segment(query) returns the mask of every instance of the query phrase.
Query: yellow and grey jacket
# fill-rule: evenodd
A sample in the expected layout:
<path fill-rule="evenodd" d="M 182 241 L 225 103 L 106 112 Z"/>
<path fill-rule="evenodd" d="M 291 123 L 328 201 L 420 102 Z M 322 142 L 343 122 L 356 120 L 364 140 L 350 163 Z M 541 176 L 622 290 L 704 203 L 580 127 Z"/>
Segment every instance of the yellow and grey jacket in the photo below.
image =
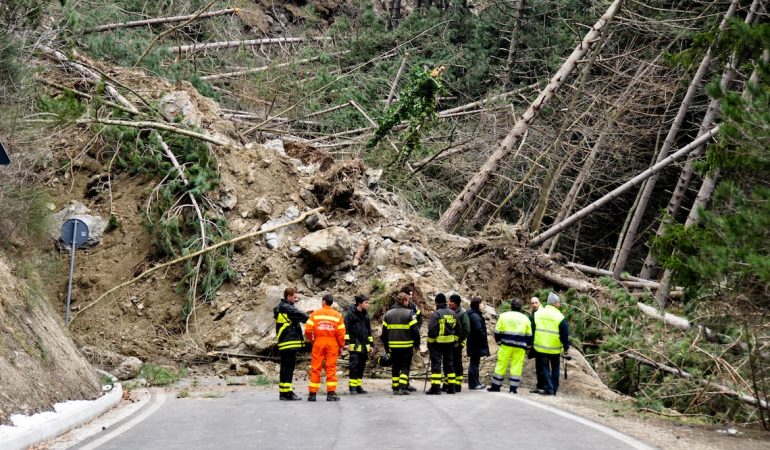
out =
<path fill-rule="evenodd" d="M 284 299 L 282 299 L 273 311 L 276 324 L 276 335 L 279 351 L 284 350 L 298 349 L 302 347 L 304 341 L 302 328 L 300 324 L 307 321 L 309 317 L 306 313 L 298 310 L 295 306 Z"/>
<path fill-rule="evenodd" d="M 381 338 L 386 350 L 393 349 L 401 349 L 419 347 L 420 339 L 416 316 L 408 307 L 398 305 L 386 313 L 383 318 L 383 325 Z"/>
<path fill-rule="evenodd" d="M 555 307 L 550 304 L 537 310 L 534 314 L 534 350 L 540 353 L 547 354 L 560 354 L 563 348 L 566 351 L 569 347 L 569 333 L 568 326 L 563 314 Z"/>
<path fill-rule="evenodd" d="M 494 334 L 496 342 L 500 345 L 522 348 L 526 349 L 532 345 L 533 337 L 531 323 L 529 317 L 522 313 L 517 311 L 509 311 L 501 314 L 496 324 Z"/>

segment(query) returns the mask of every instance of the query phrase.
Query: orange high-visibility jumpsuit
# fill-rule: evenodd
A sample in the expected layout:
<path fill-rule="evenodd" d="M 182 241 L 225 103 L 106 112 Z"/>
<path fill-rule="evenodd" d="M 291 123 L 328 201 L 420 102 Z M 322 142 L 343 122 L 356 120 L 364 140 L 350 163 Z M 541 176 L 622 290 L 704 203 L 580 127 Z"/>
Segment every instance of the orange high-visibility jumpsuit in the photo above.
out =
<path fill-rule="evenodd" d="M 309 393 L 317 393 L 321 383 L 321 369 L 325 359 L 327 392 L 336 392 L 337 382 L 337 364 L 340 348 L 344 347 L 345 325 L 341 314 L 329 306 L 325 305 L 320 309 L 313 312 L 305 326 L 305 334 L 308 340 L 313 343 L 311 358 Z"/>

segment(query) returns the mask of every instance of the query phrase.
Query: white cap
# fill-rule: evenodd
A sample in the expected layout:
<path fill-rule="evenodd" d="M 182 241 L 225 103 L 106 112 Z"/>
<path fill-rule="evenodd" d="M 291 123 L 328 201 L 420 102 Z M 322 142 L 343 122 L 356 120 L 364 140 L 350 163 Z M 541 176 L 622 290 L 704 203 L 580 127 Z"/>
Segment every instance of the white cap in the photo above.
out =
<path fill-rule="evenodd" d="M 560 299 L 558 295 L 552 292 L 551 291 L 548 295 L 547 300 L 547 304 L 552 305 L 560 304 Z"/>

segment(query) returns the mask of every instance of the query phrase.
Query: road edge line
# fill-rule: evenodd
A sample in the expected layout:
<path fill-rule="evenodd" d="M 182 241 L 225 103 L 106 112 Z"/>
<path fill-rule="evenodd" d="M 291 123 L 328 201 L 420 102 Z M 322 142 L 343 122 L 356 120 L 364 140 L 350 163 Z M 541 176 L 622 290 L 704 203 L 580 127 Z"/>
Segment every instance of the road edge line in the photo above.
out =
<path fill-rule="evenodd" d="M 107 433 L 87 443 L 79 448 L 79 450 L 92 450 L 97 448 L 103 444 L 117 437 L 137 425 L 156 412 L 166 401 L 166 396 L 163 391 L 159 391 L 157 397 L 154 393 L 151 400 L 152 403 L 130 420 Z"/>

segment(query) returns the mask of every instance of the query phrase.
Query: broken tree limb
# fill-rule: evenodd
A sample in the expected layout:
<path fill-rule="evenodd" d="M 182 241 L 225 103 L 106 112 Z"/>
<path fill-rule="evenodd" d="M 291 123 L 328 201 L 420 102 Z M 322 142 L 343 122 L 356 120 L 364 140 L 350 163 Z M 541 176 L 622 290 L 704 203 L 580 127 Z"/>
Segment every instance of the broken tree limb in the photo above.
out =
<path fill-rule="evenodd" d="M 261 72 L 273 68 L 277 68 L 289 66 L 295 64 L 304 64 L 319 60 L 322 56 L 317 56 L 315 57 L 273 65 L 263 66 L 255 68 L 238 71 L 209 75 L 200 78 L 204 80 L 210 80 L 233 77 L 255 73 Z M 328 56 L 334 56 L 349 53 L 348 51 L 334 53 Z"/>
<path fill-rule="evenodd" d="M 230 48 L 246 46 L 282 44 L 287 43 L 297 43 L 304 42 L 308 40 L 321 41 L 326 41 L 332 39 L 329 37 L 316 37 L 312 38 L 294 37 L 286 37 L 284 38 L 268 38 L 244 40 L 226 41 L 176 46 L 166 47 L 165 50 L 172 53 L 187 52 L 193 52 L 205 50 L 210 50 L 224 48 Z"/>
<path fill-rule="evenodd" d="M 97 72 L 86 66 L 77 62 L 72 61 L 63 53 L 59 51 L 43 45 L 37 45 L 36 48 L 43 52 L 46 56 L 74 69 L 76 71 L 87 78 L 92 82 L 97 83 L 102 80 L 102 76 Z M 105 89 L 112 98 L 129 110 L 132 114 L 140 114 L 134 105 L 121 95 L 113 85 L 109 83 L 105 83 Z"/>
<path fill-rule="evenodd" d="M 528 90 L 535 89 L 539 86 L 538 82 L 533 84 L 526 86 L 500 94 L 488 98 L 463 105 L 441 111 L 438 113 L 438 117 L 446 117 L 450 115 L 479 107 L 493 101 L 503 99 L 510 96 L 519 94 Z"/>
<path fill-rule="evenodd" d="M 403 57 L 400 64 L 395 77 L 392 83 L 391 87 L 386 103 L 385 109 L 389 108 L 395 96 L 395 93 L 397 89 L 398 84 L 402 75 L 403 70 L 406 64 L 409 54 L 410 53 L 406 52 Z"/>
<path fill-rule="evenodd" d="M 682 158 L 705 142 L 707 142 L 718 133 L 720 126 L 716 126 L 686 146 L 675 152 L 631 179 L 611 191 L 601 198 L 580 210 L 532 239 L 528 245 L 534 247 L 560 232 L 567 227 L 594 211 L 608 203 L 615 198 L 632 187 L 640 183 L 652 175 L 658 172 L 670 164 Z"/>
<path fill-rule="evenodd" d="M 163 17 L 148 19 L 125 22 L 104 24 L 96 27 L 88 28 L 83 31 L 84 34 L 108 31 L 121 28 L 129 28 L 138 27 L 146 25 L 152 25 L 185 21 L 191 19 L 195 18 L 195 14 L 187 15 Z M 206 18 L 229 14 L 233 13 L 238 14 L 240 10 L 239 8 L 226 8 L 201 14 L 196 17 L 199 19 Z"/>
<path fill-rule="evenodd" d="M 34 77 L 34 80 L 39 83 L 58 89 L 64 92 L 70 93 L 76 96 L 90 100 L 94 98 L 92 95 L 64 85 L 37 77 Z M 132 114 L 138 114 L 135 112 L 123 105 L 106 100 L 103 100 L 102 103 L 113 108 Z M 138 112 L 139 115 L 146 116 L 146 113 Z"/>
<path fill-rule="evenodd" d="M 214 137 L 206 134 L 196 132 L 160 122 L 142 121 L 131 121 L 96 118 L 77 119 L 76 123 L 81 124 L 90 124 L 97 123 L 107 125 L 124 126 L 136 128 L 147 128 L 172 132 L 190 137 L 196 138 L 213 144 L 229 148 L 238 148 L 234 144 Z"/>
<path fill-rule="evenodd" d="M 438 226 L 445 231 L 450 231 L 455 228 L 462 216 L 470 207 L 471 203 L 477 199 L 499 165 L 511 153 L 544 106 L 554 95 L 557 90 L 563 85 L 577 66 L 578 62 L 586 55 L 594 43 L 598 40 L 605 25 L 611 21 L 620 8 L 623 0 L 615 0 L 600 19 L 593 26 L 554 75 L 548 84 L 515 124 L 513 128 L 481 167 L 452 202 L 438 222 Z"/>
<path fill-rule="evenodd" d="M 310 216 L 324 211 L 325 207 L 320 207 L 305 212 L 295 219 L 291 221 L 282 223 L 260 230 L 244 234 L 229 240 L 223 241 L 195 252 L 155 266 L 145 271 L 133 278 L 110 289 L 101 295 L 95 300 L 84 307 L 77 314 L 73 316 L 70 325 L 74 322 L 75 319 L 87 310 L 106 297 L 121 288 L 126 287 L 147 276 L 159 270 L 193 258 L 224 246 L 234 244 L 241 241 L 255 237 L 295 224 L 300 223 Z"/>
<path fill-rule="evenodd" d="M 755 407 L 760 407 L 770 411 L 770 407 L 766 401 L 757 399 L 756 396 L 750 395 L 733 390 L 726 386 L 696 377 L 691 374 L 680 369 L 664 365 L 656 362 L 644 356 L 632 351 L 621 352 L 621 357 L 632 359 L 638 362 L 649 366 L 661 371 L 687 379 L 692 380 L 703 386 L 709 387 L 715 389 L 721 394 L 735 398 Z"/>

